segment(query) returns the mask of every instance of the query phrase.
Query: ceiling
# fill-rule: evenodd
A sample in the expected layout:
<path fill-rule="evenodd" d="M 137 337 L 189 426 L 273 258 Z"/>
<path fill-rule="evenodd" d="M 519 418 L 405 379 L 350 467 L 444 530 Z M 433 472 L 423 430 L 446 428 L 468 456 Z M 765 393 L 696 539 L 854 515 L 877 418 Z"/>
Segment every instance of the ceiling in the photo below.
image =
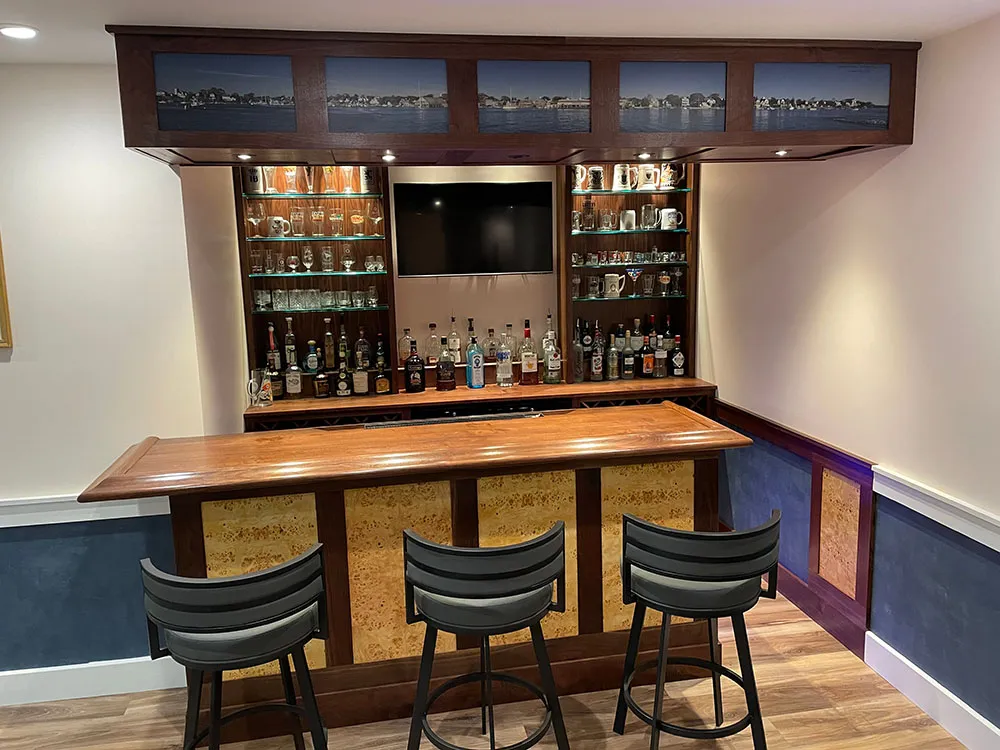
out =
<path fill-rule="evenodd" d="M 127 24 L 350 31 L 668 37 L 864 39 L 923 41 L 1000 12 L 1000 0 L 670 0 L 615 0 L 600 7 L 585 0 L 321 0 L 63 0 L 0 0 L 0 23 L 17 22 L 37 27 L 41 33 L 34 41 L 20 42 L 0 37 L 0 63 L 113 63 L 113 40 L 104 30 L 105 24 Z"/>

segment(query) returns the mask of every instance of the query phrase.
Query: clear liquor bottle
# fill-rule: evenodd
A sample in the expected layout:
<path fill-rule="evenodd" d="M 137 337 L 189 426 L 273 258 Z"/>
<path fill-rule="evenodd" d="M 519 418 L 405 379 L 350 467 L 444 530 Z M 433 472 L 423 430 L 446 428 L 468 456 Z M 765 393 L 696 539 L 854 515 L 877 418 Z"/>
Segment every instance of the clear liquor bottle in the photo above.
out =
<path fill-rule="evenodd" d="M 488 328 L 488 335 L 484 342 L 483 342 L 484 354 L 486 362 L 497 362 L 497 353 L 500 343 L 495 334 L 495 328 Z"/>
<path fill-rule="evenodd" d="M 398 353 L 400 364 L 404 366 L 410 350 L 410 342 L 415 340 L 410 333 L 410 328 L 404 328 L 404 333 L 398 342 Z"/>
<path fill-rule="evenodd" d="M 552 315 L 550 311 L 547 315 L 546 329 L 541 342 L 542 355 L 544 360 L 546 356 L 546 353 L 550 346 L 556 346 L 556 334 L 552 326 Z"/>
<path fill-rule="evenodd" d="M 292 317 L 285 317 L 286 325 L 286 332 L 284 340 L 284 351 L 286 367 L 290 367 L 293 364 L 297 364 L 298 361 L 295 336 L 292 327 Z"/>
<path fill-rule="evenodd" d="M 302 398 L 303 385 L 302 370 L 296 362 L 292 361 L 285 370 L 285 386 L 284 391 L 288 399 L 297 399 Z"/>
<path fill-rule="evenodd" d="M 518 361 L 520 352 L 520 340 L 514 337 L 512 324 L 505 324 L 505 330 L 508 345 L 511 351 L 513 361 Z"/>
<path fill-rule="evenodd" d="M 415 340 L 411 344 L 410 354 L 406 361 L 405 370 L 405 385 L 406 391 L 411 393 L 422 392 L 425 390 L 425 378 L 424 361 L 420 356 L 417 350 L 417 346 Z"/>
<path fill-rule="evenodd" d="M 443 336 L 441 339 L 442 350 L 436 364 L 436 390 L 443 391 L 455 390 L 456 386 L 456 374 L 455 361 L 451 352 L 447 347 L 447 340 Z"/>
<path fill-rule="evenodd" d="M 352 395 L 351 378 L 347 368 L 347 358 L 342 358 L 339 362 L 339 368 L 335 379 L 334 394 L 337 397 L 347 397 Z"/>
<path fill-rule="evenodd" d="M 668 375 L 668 352 L 665 344 L 663 335 L 658 335 L 656 346 L 654 353 L 654 378 L 666 378 Z"/>
<path fill-rule="evenodd" d="M 268 333 L 268 349 L 266 359 L 269 371 L 278 373 L 281 369 L 281 353 L 276 344 L 274 325 L 273 322 L 269 322 L 267 327 Z"/>
<path fill-rule="evenodd" d="M 371 346 L 365 335 L 365 326 L 359 326 L 359 337 L 354 346 L 355 358 L 355 369 L 369 370 L 371 366 Z"/>
<path fill-rule="evenodd" d="M 484 353 L 475 336 L 473 335 L 467 348 L 466 355 L 466 366 L 467 370 L 466 377 L 467 387 L 474 389 L 484 388 L 485 384 L 485 362 Z"/>
<path fill-rule="evenodd" d="M 620 379 L 619 358 L 619 353 L 616 344 L 616 336 L 612 333 L 609 338 L 605 356 L 606 378 L 609 381 Z"/>
<path fill-rule="evenodd" d="M 303 369 L 305 373 L 314 374 L 319 371 L 319 354 L 317 348 L 317 344 L 315 340 L 309 340 L 307 343 L 308 349 L 304 361 Z"/>
<path fill-rule="evenodd" d="M 438 336 L 436 323 L 432 322 L 429 325 L 429 334 L 426 340 L 424 353 L 427 365 L 432 365 L 436 364 L 440 355 L 442 350 L 448 347 L 441 344 L 443 337 Z"/>
<path fill-rule="evenodd" d="M 591 379 L 594 381 L 603 381 L 604 375 L 605 339 L 598 320 L 595 321 L 591 355 Z"/>
<path fill-rule="evenodd" d="M 634 323 L 629 342 L 633 352 L 637 355 L 641 350 L 643 343 L 643 336 L 640 324 L 640 318 L 634 318 Z"/>
<path fill-rule="evenodd" d="M 462 357 L 462 348 L 461 337 L 457 330 L 456 317 L 451 315 L 451 328 L 447 338 L 448 349 L 451 350 L 455 358 L 456 362 L 460 362 Z"/>
<path fill-rule="evenodd" d="M 513 372 L 513 355 L 508 341 L 505 334 L 500 340 L 496 355 L 496 382 L 498 386 L 505 387 L 510 387 L 514 385 Z"/>
<path fill-rule="evenodd" d="M 583 382 L 585 373 L 583 346 L 581 338 L 581 324 L 580 319 L 577 319 L 574 328 L 572 347 L 573 375 L 574 382 Z"/>
<path fill-rule="evenodd" d="M 685 377 L 685 357 L 681 348 L 681 337 L 678 335 L 674 337 L 674 346 L 671 355 L 671 375 L 675 377 Z"/>
<path fill-rule="evenodd" d="M 539 380 L 538 365 L 538 355 L 535 343 L 531 335 L 530 324 L 530 320 L 525 319 L 524 335 L 520 350 L 521 362 L 520 385 L 533 385 L 538 384 Z"/>
<path fill-rule="evenodd" d="M 544 348 L 543 353 L 544 365 L 543 382 L 547 384 L 559 384 L 562 380 L 562 354 L 553 333 L 552 338 L 547 338 L 548 346 Z"/>
<path fill-rule="evenodd" d="M 336 366 L 336 341 L 334 335 L 331 330 L 331 318 L 323 318 L 325 326 L 323 350 L 324 354 L 324 369 L 328 372 L 332 372 Z"/>
<path fill-rule="evenodd" d="M 345 325 L 341 323 L 338 344 L 338 365 L 342 362 L 349 371 L 352 369 L 350 355 L 350 348 Z"/>

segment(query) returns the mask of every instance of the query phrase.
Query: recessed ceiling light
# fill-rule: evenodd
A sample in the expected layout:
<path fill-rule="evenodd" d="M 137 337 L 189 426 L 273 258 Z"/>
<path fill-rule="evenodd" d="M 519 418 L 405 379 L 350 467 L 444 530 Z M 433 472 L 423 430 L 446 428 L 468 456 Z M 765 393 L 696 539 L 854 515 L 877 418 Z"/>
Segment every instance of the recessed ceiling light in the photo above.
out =
<path fill-rule="evenodd" d="M 0 34 L 10 38 L 21 40 L 29 40 L 34 38 L 38 35 L 38 30 L 29 26 L 19 25 L 4 25 L 0 27 Z"/>
<path fill-rule="evenodd" d="M 637 157 L 642 160 L 646 160 L 650 158 L 651 154 L 648 152 L 642 152 L 637 154 Z"/>
<path fill-rule="evenodd" d="M 251 154 L 241 153 L 242 154 L 237 154 L 237 158 L 244 161 L 250 160 L 253 158 Z"/>
<path fill-rule="evenodd" d="M 433 204 L 436 208 L 442 206 L 442 200 L 440 199 L 435 199 L 434 201 L 433 199 Z"/>
<path fill-rule="evenodd" d="M 395 160 L 396 156 L 390 152 L 387 151 L 382 157 L 382 160 L 386 162 L 391 162 Z"/>
<path fill-rule="evenodd" d="M 786 150 L 782 149 L 774 152 L 776 156 L 782 157 L 786 156 L 789 152 Z"/>

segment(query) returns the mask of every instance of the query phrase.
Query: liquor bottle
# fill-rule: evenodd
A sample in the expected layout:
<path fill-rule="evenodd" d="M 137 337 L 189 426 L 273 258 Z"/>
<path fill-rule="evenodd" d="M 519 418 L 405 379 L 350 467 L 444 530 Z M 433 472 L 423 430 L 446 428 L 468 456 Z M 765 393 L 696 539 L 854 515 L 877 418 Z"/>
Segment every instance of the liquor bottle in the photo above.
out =
<path fill-rule="evenodd" d="M 637 356 L 643 346 L 643 336 L 640 325 L 640 318 L 634 318 L 634 324 L 630 336 L 630 346 Z"/>
<path fill-rule="evenodd" d="M 360 360 L 352 375 L 352 381 L 354 394 L 360 396 L 370 395 L 369 383 L 368 368 L 366 363 Z"/>
<path fill-rule="evenodd" d="M 548 345 L 544 350 L 544 365 L 543 382 L 547 384 L 559 384 L 562 379 L 562 355 L 553 331 L 552 337 L 547 339 Z"/>
<path fill-rule="evenodd" d="M 651 346 L 655 346 L 657 333 L 655 319 L 655 315 L 651 313 L 648 316 L 648 320 L 645 332 L 645 336 L 649 336 Z"/>
<path fill-rule="evenodd" d="M 308 350 L 304 362 L 303 371 L 310 374 L 314 374 L 319 372 L 319 355 L 317 349 L 317 345 L 315 340 L 310 340 L 307 342 Z"/>
<path fill-rule="evenodd" d="M 665 318 L 662 334 L 663 334 L 664 341 L 667 345 L 668 351 L 672 349 L 674 338 L 670 331 L 671 319 L 668 314 Z"/>
<path fill-rule="evenodd" d="M 542 338 L 541 345 L 543 359 L 546 354 L 546 352 L 550 345 L 554 346 L 556 342 L 556 334 L 552 327 L 552 315 L 550 311 L 547 316 L 546 330 Z"/>
<path fill-rule="evenodd" d="M 298 399 L 302 397 L 302 370 L 293 360 L 286 369 L 285 374 L 285 386 L 284 391 L 288 399 Z"/>
<path fill-rule="evenodd" d="M 359 326 L 359 337 L 355 344 L 354 350 L 355 352 L 355 365 L 356 369 L 364 369 L 366 372 L 371 366 L 371 346 L 365 336 L 365 326 Z"/>
<path fill-rule="evenodd" d="M 496 337 L 494 328 L 488 328 L 488 335 L 486 339 L 483 343 L 484 354 L 486 362 L 497 362 L 497 351 L 499 347 L 499 341 Z"/>
<path fill-rule="evenodd" d="M 538 384 L 539 380 L 538 365 L 538 355 L 535 343 L 531 336 L 530 325 L 530 320 L 525 319 L 524 338 L 521 344 L 521 362 L 520 385 L 533 385 Z"/>
<path fill-rule="evenodd" d="M 351 367 L 351 364 L 349 352 L 349 344 L 347 335 L 345 325 L 341 323 L 338 345 L 338 350 L 337 354 L 338 358 L 338 365 L 341 361 L 350 371 Z"/>
<path fill-rule="evenodd" d="M 583 382 L 585 371 L 584 362 L 584 353 L 581 338 L 581 324 L 578 318 L 574 327 L 572 347 L 573 367 L 573 372 L 574 382 Z"/>
<path fill-rule="evenodd" d="M 318 399 L 330 397 L 330 378 L 323 372 L 321 371 L 316 373 L 313 379 L 313 385 L 314 397 Z"/>
<path fill-rule="evenodd" d="M 281 353 L 276 345 L 273 322 L 269 322 L 267 326 L 268 334 L 268 348 L 266 358 L 269 371 L 273 372 L 281 370 Z"/>
<path fill-rule="evenodd" d="M 505 326 L 508 345 L 511 351 L 512 357 L 512 361 L 516 361 L 519 359 L 520 349 L 520 341 L 514 337 L 512 324 L 507 323 Z"/>
<path fill-rule="evenodd" d="M 451 316 L 451 328 L 447 338 L 447 348 L 451 350 L 455 358 L 455 362 L 460 362 L 462 357 L 461 344 L 461 338 L 457 330 L 456 320 L 455 316 Z"/>
<path fill-rule="evenodd" d="M 387 368 L 387 361 L 388 357 L 384 356 L 380 358 L 377 353 L 376 358 L 376 373 L 374 383 L 374 389 L 375 395 L 389 395 L 392 389 L 391 378 Z"/>
<path fill-rule="evenodd" d="M 685 357 L 681 349 L 681 337 L 678 335 L 674 337 L 674 347 L 671 354 L 671 374 L 675 377 L 683 377 L 685 374 Z"/>
<path fill-rule="evenodd" d="M 477 335 L 474 328 L 474 319 L 470 317 L 471 318 L 467 318 L 468 322 L 467 340 L 471 342 L 472 337 Z M 485 355 L 485 349 L 484 351 L 484 357 Z"/>
<path fill-rule="evenodd" d="M 635 376 L 635 352 L 632 347 L 630 338 L 624 338 L 624 347 L 622 351 L 622 359 L 621 374 L 623 380 L 632 380 Z"/>
<path fill-rule="evenodd" d="M 456 389 L 456 380 L 455 363 L 454 358 L 451 352 L 447 347 L 447 339 L 442 337 L 441 344 L 443 344 L 441 354 L 436 364 L 436 389 L 440 391 L 447 391 Z"/>
<path fill-rule="evenodd" d="M 466 377 L 467 387 L 474 389 L 484 388 L 485 384 L 485 366 L 484 353 L 482 348 L 478 343 L 474 333 L 467 348 L 466 355 L 467 370 Z"/>
<path fill-rule="evenodd" d="M 414 340 L 410 333 L 410 328 L 404 328 L 404 335 L 398 340 L 398 354 L 401 365 L 405 366 L 405 361 L 409 354 L 410 346 L 410 342 Z"/>
<path fill-rule="evenodd" d="M 429 325 L 429 334 L 425 343 L 426 364 L 431 365 L 436 364 L 441 352 L 447 347 L 441 345 L 441 337 L 438 336 L 436 323 L 432 322 Z"/>
<path fill-rule="evenodd" d="M 276 370 L 271 370 L 269 374 L 271 385 L 272 400 L 276 400 L 284 398 L 284 378 L 281 372 Z"/>
<path fill-rule="evenodd" d="M 498 386 L 505 387 L 510 387 L 514 385 L 513 374 L 513 357 L 510 345 L 505 334 L 499 341 L 496 357 L 496 382 Z"/>
<path fill-rule="evenodd" d="M 616 336 L 612 333 L 609 337 L 605 358 L 606 380 L 612 381 L 620 378 L 618 351 L 616 347 Z"/>
<path fill-rule="evenodd" d="M 664 341 L 663 335 L 658 335 L 656 346 L 654 353 L 654 378 L 665 378 L 668 374 L 668 353 Z"/>
<path fill-rule="evenodd" d="M 648 336 L 643 336 L 643 346 L 640 352 L 641 372 L 641 376 L 645 378 L 651 378 L 653 375 L 655 363 L 654 351 L 650 345 Z"/>
<path fill-rule="evenodd" d="M 292 317 L 285 317 L 286 323 L 286 331 L 284 343 L 285 362 L 287 368 L 298 362 L 295 336 L 292 330 Z M 286 393 L 288 392 L 286 387 Z"/>
<path fill-rule="evenodd" d="M 590 371 L 592 381 L 603 381 L 604 374 L 605 339 L 600 327 L 599 319 L 595 321 L 591 357 L 591 364 Z"/>
<path fill-rule="evenodd" d="M 335 338 L 331 330 L 331 318 L 324 318 L 325 329 L 323 349 L 324 355 L 324 367 L 327 372 L 333 372 L 336 366 L 336 343 Z"/>
<path fill-rule="evenodd" d="M 584 373 L 583 380 L 588 381 L 593 379 L 591 370 L 592 364 L 593 338 L 589 321 L 584 320 L 583 324 L 582 339 L 582 344 L 584 364 Z"/>
<path fill-rule="evenodd" d="M 348 371 L 347 366 L 347 357 L 339 359 L 339 367 L 335 381 L 335 396 L 340 397 L 347 397 L 352 395 L 351 380 L 351 376 Z"/>
<path fill-rule="evenodd" d="M 425 380 L 424 361 L 420 356 L 417 350 L 416 341 L 411 342 L 410 354 L 406 361 L 405 370 L 405 385 L 406 391 L 412 393 L 425 391 Z"/>

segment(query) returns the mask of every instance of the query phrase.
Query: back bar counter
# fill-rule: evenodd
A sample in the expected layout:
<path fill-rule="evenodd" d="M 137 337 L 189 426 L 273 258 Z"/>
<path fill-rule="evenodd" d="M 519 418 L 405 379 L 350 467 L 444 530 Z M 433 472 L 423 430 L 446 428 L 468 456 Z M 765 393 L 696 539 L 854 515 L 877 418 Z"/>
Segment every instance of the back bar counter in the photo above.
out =
<path fill-rule="evenodd" d="M 408 527 L 435 541 L 465 546 L 499 546 L 535 537 L 563 519 L 567 535 L 567 611 L 546 618 L 543 625 L 560 695 L 617 687 L 632 613 L 622 603 L 619 568 L 622 513 L 630 513 L 677 528 L 718 529 L 718 455 L 722 450 L 750 445 L 748 438 L 672 402 L 658 404 L 557 411 L 443 423 L 405 422 L 360 426 L 311 428 L 168 440 L 151 437 L 130 448 L 78 498 L 83 503 L 167 495 L 170 499 L 177 573 L 189 576 L 225 576 L 263 570 L 299 554 L 318 541 L 324 543 L 331 630 L 327 641 L 312 641 L 306 650 L 326 725 L 343 726 L 410 715 L 424 628 L 405 623 L 401 532 Z M 276 665 L 226 674 L 225 702 L 229 707 L 282 696 Z M 441 635 L 432 688 L 454 675 L 479 669 L 475 638 Z M 527 630 L 493 639 L 496 669 L 530 679 L 538 679 Z M 670 637 L 671 655 L 707 657 L 707 625 L 702 621 L 673 625 Z M 251 724 L 235 725 L 227 740 L 279 733 L 283 717 L 264 715 Z M 444 710 L 478 705 L 478 688 L 449 692 L 436 708 Z M 644 636 L 639 660 L 654 655 L 658 618 Z M 525 699 L 523 694 L 499 691 L 497 702 Z"/>

